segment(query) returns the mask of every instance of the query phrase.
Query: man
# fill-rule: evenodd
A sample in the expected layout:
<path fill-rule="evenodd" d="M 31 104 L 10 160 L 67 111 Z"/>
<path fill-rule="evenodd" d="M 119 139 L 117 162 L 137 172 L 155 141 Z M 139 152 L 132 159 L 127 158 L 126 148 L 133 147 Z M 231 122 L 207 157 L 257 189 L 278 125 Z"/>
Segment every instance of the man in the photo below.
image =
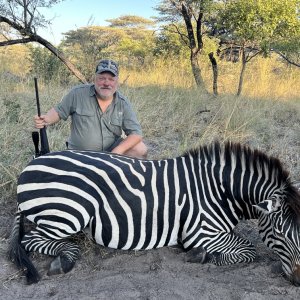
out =
<path fill-rule="evenodd" d="M 67 142 L 69 149 L 101 151 L 108 151 L 113 153 L 126 155 L 139 158 L 146 158 L 147 154 L 147 148 L 142 139 L 142 134 L 141 127 L 133 110 L 129 101 L 117 91 L 119 80 L 119 69 L 117 64 L 110 59 L 100 60 L 96 68 L 94 84 L 79 85 L 74 88 L 64 97 L 60 103 L 48 111 L 46 115 L 35 116 L 35 127 L 39 129 L 52 124 L 56 123 L 61 119 L 66 120 L 70 115 L 72 119 L 70 135 Z M 122 138 L 122 132 L 127 136 Z"/>

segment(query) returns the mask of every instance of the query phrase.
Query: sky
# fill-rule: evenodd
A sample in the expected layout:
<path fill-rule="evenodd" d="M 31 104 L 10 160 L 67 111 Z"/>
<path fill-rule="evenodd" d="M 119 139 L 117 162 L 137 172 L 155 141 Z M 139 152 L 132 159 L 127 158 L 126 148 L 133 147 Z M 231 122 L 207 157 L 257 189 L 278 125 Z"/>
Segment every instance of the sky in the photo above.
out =
<path fill-rule="evenodd" d="M 56 45 L 58 45 L 63 37 L 62 33 L 89 25 L 101 26 L 105 26 L 109 24 L 104 20 L 117 18 L 123 15 L 135 15 L 147 18 L 157 15 L 157 13 L 153 8 L 160 2 L 157 0 L 65 0 L 57 4 L 52 7 L 53 8 L 40 10 L 43 15 L 48 19 L 52 20 L 52 25 L 48 28 L 38 30 L 38 34 Z"/>

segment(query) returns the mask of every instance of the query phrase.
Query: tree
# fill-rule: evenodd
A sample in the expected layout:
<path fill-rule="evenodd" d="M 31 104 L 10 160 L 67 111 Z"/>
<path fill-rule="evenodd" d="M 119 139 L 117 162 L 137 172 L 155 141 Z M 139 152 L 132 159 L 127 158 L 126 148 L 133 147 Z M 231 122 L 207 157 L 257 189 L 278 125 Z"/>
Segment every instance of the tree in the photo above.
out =
<path fill-rule="evenodd" d="M 0 24 L 5 23 L 14 29 L 14 34 L 10 36 L 5 35 L 6 39 L 0 42 L 0 46 L 5 46 L 35 42 L 41 44 L 59 58 L 76 77 L 82 82 L 86 82 L 85 77 L 80 72 L 65 56 L 62 51 L 61 51 L 44 38 L 37 34 L 37 28 L 45 26 L 50 23 L 45 18 L 39 11 L 39 8 L 45 7 L 49 8 L 63 0 L 0 0 Z"/>
<path fill-rule="evenodd" d="M 276 39 L 272 39 L 270 43 L 270 50 L 278 54 L 282 58 L 290 64 L 297 67 L 300 67 L 300 0 L 290 0 L 289 5 L 284 7 L 283 11 L 285 14 L 285 21 L 280 23 L 280 32 L 277 33 Z"/>
<path fill-rule="evenodd" d="M 61 64 L 60 60 L 45 48 L 37 45 L 32 46 L 28 46 L 30 53 L 31 73 L 43 79 L 47 83 L 55 80 L 61 83 L 68 83 L 70 78 L 70 72 L 65 68 L 63 64 Z"/>
<path fill-rule="evenodd" d="M 123 37 L 120 40 L 116 48 L 116 50 L 120 55 L 121 60 L 125 61 L 126 59 L 128 65 L 138 62 L 142 65 L 144 64 L 146 58 L 154 47 L 154 32 L 155 22 L 152 20 L 137 16 L 131 15 L 125 15 L 118 18 L 106 20 L 106 21 L 110 22 L 109 27 L 119 30 L 123 33 Z"/>
<path fill-rule="evenodd" d="M 300 67 L 300 33 L 294 37 L 293 38 L 289 37 L 289 40 L 275 41 L 272 44 L 272 51 L 276 53 L 282 58 L 289 64 L 298 67 Z"/>
<path fill-rule="evenodd" d="M 206 18 L 209 14 L 213 6 L 214 2 L 213 0 L 164 0 L 155 8 L 162 15 L 157 19 L 162 22 L 171 23 L 175 32 L 179 35 L 190 50 L 190 60 L 193 74 L 195 79 L 196 85 L 202 88 L 206 91 L 201 72 L 201 68 L 198 61 L 198 58 L 202 51 L 204 46 L 203 40 L 204 32 L 204 23 Z M 182 31 L 178 24 L 179 20 L 183 20 L 185 27 L 185 31 Z"/>
<path fill-rule="evenodd" d="M 93 72 L 97 61 L 101 58 L 108 57 L 112 57 L 112 54 L 116 55 L 116 52 L 112 50 L 120 41 L 123 36 L 123 34 L 120 30 L 116 30 L 112 28 L 100 26 L 88 26 L 73 30 L 64 33 L 65 38 L 62 43 L 62 47 L 64 47 L 65 51 L 77 64 L 81 71 L 88 75 L 87 76 L 89 79 L 95 73 Z"/>
<path fill-rule="evenodd" d="M 109 27 L 120 28 L 140 28 L 144 29 L 149 27 L 153 27 L 155 24 L 156 23 L 152 20 L 147 19 L 139 16 L 131 15 L 124 15 L 114 19 L 111 19 L 105 20 L 110 23 Z"/>
<path fill-rule="evenodd" d="M 143 64 L 147 56 L 152 53 L 151 49 L 153 48 L 154 40 L 153 30 L 147 28 L 149 24 L 153 24 L 152 21 L 136 16 L 124 16 L 119 18 L 108 20 L 111 23 L 107 26 L 90 26 L 70 31 L 64 34 L 65 38 L 62 44 L 65 48 L 67 53 L 72 56 L 74 60 L 78 61 L 78 65 L 81 70 L 85 70 L 85 74 L 89 74 L 89 70 L 93 70 L 94 63 L 101 58 L 109 57 L 115 59 L 124 64 L 132 65 L 136 65 L 136 63 Z"/>
<path fill-rule="evenodd" d="M 177 57 L 175 58 L 179 59 L 182 57 L 188 57 L 188 53 L 186 45 L 182 39 L 180 37 L 177 32 L 174 32 L 174 28 L 172 24 L 165 24 L 157 33 L 155 37 L 155 43 L 154 47 L 153 52 L 155 56 L 173 57 Z M 175 25 L 179 28 L 182 27 L 180 30 L 184 33 L 184 24 L 179 23 Z"/>
<path fill-rule="evenodd" d="M 221 17 L 219 25 L 221 44 L 233 46 L 238 49 L 241 54 L 242 67 L 241 69 L 238 88 L 237 95 L 241 95 L 246 65 L 249 61 L 259 54 L 267 55 L 271 51 L 277 40 L 287 40 L 287 37 L 294 37 L 299 36 L 300 25 L 299 16 L 300 0 L 291 0 L 287 1 L 277 0 L 227 0 L 223 10 L 220 14 Z"/>

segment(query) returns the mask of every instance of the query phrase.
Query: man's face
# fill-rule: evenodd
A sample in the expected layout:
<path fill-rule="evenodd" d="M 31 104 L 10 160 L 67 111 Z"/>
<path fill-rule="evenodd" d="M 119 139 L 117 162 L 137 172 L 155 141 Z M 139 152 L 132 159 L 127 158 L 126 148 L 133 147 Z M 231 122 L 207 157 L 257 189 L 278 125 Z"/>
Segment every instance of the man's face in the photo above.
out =
<path fill-rule="evenodd" d="M 118 87 L 118 77 L 109 72 L 103 72 L 103 73 L 95 75 L 95 87 L 97 94 L 98 97 L 103 100 L 111 100 Z"/>

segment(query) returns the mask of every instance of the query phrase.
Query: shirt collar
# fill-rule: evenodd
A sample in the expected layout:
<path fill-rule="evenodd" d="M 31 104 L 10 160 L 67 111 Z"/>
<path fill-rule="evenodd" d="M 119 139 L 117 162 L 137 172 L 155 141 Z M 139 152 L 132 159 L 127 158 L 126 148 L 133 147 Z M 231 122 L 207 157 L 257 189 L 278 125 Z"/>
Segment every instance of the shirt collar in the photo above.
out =
<path fill-rule="evenodd" d="M 95 85 L 93 84 L 91 84 L 90 89 L 90 95 L 91 97 L 96 96 L 96 94 Z"/>
<path fill-rule="evenodd" d="M 93 84 L 91 84 L 90 89 L 90 96 L 92 97 L 96 96 L 96 94 L 95 85 Z M 114 102 L 116 102 L 120 100 L 120 95 L 118 91 L 116 91 L 114 95 L 113 103 Z"/>

